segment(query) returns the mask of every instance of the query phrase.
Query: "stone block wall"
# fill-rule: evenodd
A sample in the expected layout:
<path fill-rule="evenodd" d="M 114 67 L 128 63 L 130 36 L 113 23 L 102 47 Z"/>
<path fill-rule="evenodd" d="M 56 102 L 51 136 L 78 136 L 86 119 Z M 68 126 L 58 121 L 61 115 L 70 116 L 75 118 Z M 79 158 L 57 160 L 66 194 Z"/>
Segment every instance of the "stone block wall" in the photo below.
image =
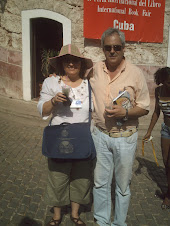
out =
<path fill-rule="evenodd" d="M 154 73 L 161 67 L 157 66 L 149 66 L 141 65 L 137 65 L 143 72 L 145 76 L 149 90 L 150 94 L 151 97 L 153 98 L 155 94 L 155 89 L 157 85 L 154 82 Z"/>
<path fill-rule="evenodd" d="M 0 94 L 13 97 L 20 99 L 22 99 L 22 53 L 17 51 L 10 50 L 0 47 Z"/>
<path fill-rule="evenodd" d="M 85 56 L 90 58 L 95 62 L 104 58 L 100 45 L 100 41 L 98 40 L 84 39 L 83 34 L 83 0 L 48 0 L 48 5 L 46 0 L 1 0 L 0 3 L 0 94 L 22 99 L 22 88 L 23 90 L 22 82 L 22 32 L 21 13 L 23 10 L 44 9 L 58 13 L 70 19 L 72 24 L 72 43 L 77 45 Z M 142 69 L 145 75 L 151 96 L 153 96 L 155 86 L 153 78 L 154 72 L 159 68 L 167 65 L 168 43 L 169 34 L 168 34 L 170 23 L 170 1 L 168 0 L 166 3 L 164 25 L 164 38 L 163 43 L 138 43 L 128 42 L 126 45 L 126 50 L 125 55 L 128 60 L 137 65 Z"/>

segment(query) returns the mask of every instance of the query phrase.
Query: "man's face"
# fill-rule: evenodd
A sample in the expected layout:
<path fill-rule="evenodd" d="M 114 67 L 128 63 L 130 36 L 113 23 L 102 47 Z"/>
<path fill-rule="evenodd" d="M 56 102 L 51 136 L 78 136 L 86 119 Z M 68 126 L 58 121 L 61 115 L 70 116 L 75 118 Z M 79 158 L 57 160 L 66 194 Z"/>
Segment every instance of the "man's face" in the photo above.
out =
<path fill-rule="evenodd" d="M 114 33 L 114 34 L 110 36 L 106 36 L 104 41 L 104 45 L 103 50 L 106 58 L 106 62 L 109 70 L 114 70 L 118 67 L 122 60 L 124 55 L 124 47 L 123 49 L 122 44 L 119 35 L 116 33 Z"/>

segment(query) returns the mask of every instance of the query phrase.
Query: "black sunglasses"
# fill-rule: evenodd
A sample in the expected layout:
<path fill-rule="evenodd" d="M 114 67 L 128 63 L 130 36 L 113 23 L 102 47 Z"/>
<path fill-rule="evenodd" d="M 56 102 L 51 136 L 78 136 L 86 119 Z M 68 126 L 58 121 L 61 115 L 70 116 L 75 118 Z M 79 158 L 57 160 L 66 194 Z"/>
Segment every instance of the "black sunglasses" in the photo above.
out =
<path fill-rule="evenodd" d="M 113 47 L 114 51 L 118 52 L 116 51 L 121 51 L 122 47 L 121 45 L 105 45 L 104 48 L 105 51 L 109 51 L 109 53 L 112 49 Z"/>
<path fill-rule="evenodd" d="M 63 62 L 67 63 L 71 63 L 69 62 L 74 63 L 78 63 L 82 60 L 78 57 L 72 56 L 63 56 Z"/>

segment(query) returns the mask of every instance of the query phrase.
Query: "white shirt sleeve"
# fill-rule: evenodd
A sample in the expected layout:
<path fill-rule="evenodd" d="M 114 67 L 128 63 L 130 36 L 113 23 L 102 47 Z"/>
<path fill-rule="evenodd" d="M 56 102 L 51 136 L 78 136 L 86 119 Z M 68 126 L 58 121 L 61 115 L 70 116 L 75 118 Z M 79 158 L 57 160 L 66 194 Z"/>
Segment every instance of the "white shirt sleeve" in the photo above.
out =
<path fill-rule="evenodd" d="M 61 88 L 58 85 L 58 78 L 53 76 L 51 77 L 49 77 L 45 79 L 43 83 L 41 92 L 40 93 L 40 97 L 39 101 L 37 105 L 38 110 L 41 116 L 42 116 L 43 110 L 43 104 L 48 101 L 52 99 L 58 92 L 61 92 Z M 41 117 L 45 120 L 50 116 L 43 116 L 45 117 Z"/>

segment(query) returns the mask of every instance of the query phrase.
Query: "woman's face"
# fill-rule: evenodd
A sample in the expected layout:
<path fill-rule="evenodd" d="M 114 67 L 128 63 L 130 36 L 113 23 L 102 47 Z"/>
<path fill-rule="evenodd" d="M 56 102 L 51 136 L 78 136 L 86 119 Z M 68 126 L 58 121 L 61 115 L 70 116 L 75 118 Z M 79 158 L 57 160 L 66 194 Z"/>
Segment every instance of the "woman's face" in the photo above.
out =
<path fill-rule="evenodd" d="M 70 55 L 66 55 L 68 56 L 64 56 L 63 59 L 63 67 L 66 75 L 70 76 L 71 77 L 79 76 L 80 71 L 81 67 L 81 59 L 77 57 Z"/>

